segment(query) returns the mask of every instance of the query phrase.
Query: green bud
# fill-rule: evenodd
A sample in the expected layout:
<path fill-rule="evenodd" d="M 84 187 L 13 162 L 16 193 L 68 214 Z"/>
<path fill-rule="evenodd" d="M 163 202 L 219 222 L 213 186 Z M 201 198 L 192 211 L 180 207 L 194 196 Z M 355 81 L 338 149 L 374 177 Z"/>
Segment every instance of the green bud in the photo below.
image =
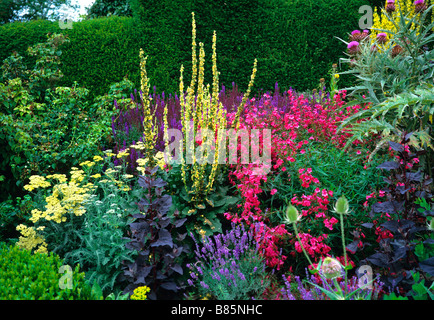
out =
<path fill-rule="evenodd" d="M 341 215 L 348 214 L 349 210 L 349 203 L 345 196 L 343 195 L 337 200 L 334 208 L 335 212 L 336 212 Z"/>
<path fill-rule="evenodd" d="M 299 219 L 300 221 L 300 216 L 298 210 L 293 205 L 289 205 L 287 208 L 286 213 L 286 221 L 289 223 L 296 223 Z"/>
<path fill-rule="evenodd" d="M 434 231 L 434 218 L 432 218 L 428 224 L 427 227 L 429 231 Z"/>
<path fill-rule="evenodd" d="M 323 261 L 321 265 L 321 270 L 323 275 L 328 279 L 333 279 L 342 276 L 342 272 L 343 268 L 342 264 L 336 259 L 330 257 L 326 257 Z"/>

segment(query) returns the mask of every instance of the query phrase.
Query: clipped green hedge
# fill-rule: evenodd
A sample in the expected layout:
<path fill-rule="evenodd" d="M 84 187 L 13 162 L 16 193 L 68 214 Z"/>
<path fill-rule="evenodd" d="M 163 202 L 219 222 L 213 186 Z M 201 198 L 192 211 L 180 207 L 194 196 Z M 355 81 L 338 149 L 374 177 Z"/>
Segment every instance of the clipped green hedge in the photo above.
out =
<path fill-rule="evenodd" d="M 241 89 L 246 88 L 251 74 L 254 59 L 258 57 L 258 70 L 255 82 L 255 89 L 273 90 L 276 82 L 282 87 L 292 87 L 298 90 L 312 89 L 318 85 L 319 79 L 326 76 L 333 63 L 338 63 L 346 48 L 335 36 L 346 38 L 346 34 L 357 28 L 361 15 L 358 11 L 360 6 L 370 4 L 368 0 L 245 0 L 217 0 L 213 1 L 201 0 L 164 0 L 156 2 L 149 0 L 132 0 L 134 17 L 142 30 L 140 42 L 148 44 L 144 49 L 150 57 L 148 69 L 156 68 L 160 74 L 156 78 L 161 79 L 160 75 L 166 77 L 162 80 L 172 91 L 177 89 L 180 63 L 184 63 L 186 70 L 185 78 L 188 79 L 191 65 L 191 11 L 195 12 L 197 31 L 197 41 L 205 43 L 206 61 L 206 82 L 211 83 L 211 42 L 213 30 L 217 31 L 217 58 L 221 84 L 228 86 L 233 82 L 237 83 Z M 342 77 L 340 85 L 344 85 L 348 79 Z"/>
<path fill-rule="evenodd" d="M 38 253 L 32 254 L 30 251 L 0 243 L 0 300 L 90 300 L 97 299 L 96 295 L 92 293 L 92 289 L 85 281 L 85 274 L 78 271 L 78 265 L 71 273 L 71 279 L 70 283 L 71 287 L 68 288 L 68 282 L 63 282 L 63 289 L 59 283 L 66 279 L 67 269 L 62 270 L 63 261 L 56 254 Z"/>
<path fill-rule="evenodd" d="M 138 52 L 141 46 L 148 56 L 147 69 L 151 85 L 157 87 L 157 91 L 177 92 L 179 85 L 179 72 L 181 64 L 186 68 L 184 78 L 188 81 L 191 68 L 191 11 L 195 12 L 197 28 L 197 42 L 204 42 L 206 55 L 206 82 L 211 84 L 211 47 L 213 30 L 217 31 L 217 48 L 220 83 L 230 88 L 234 81 L 243 91 L 247 87 L 254 59 L 258 57 L 258 70 L 254 89 L 273 90 L 276 82 L 283 88 L 292 87 L 300 91 L 316 88 L 320 78 L 326 77 L 333 63 L 338 63 L 346 47 L 334 36 L 346 38 L 346 34 L 357 28 L 361 14 L 357 12 L 361 5 L 370 4 L 370 0 L 231 0 L 164 0 L 160 1 L 142 0 L 131 0 L 133 18 L 114 16 L 75 22 L 72 29 L 60 29 L 58 22 L 40 21 L 10 23 L 0 27 L 0 61 L 16 50 L 22 55 L 28 46 L 45 41 L 47 32 L 61 32 L 68 35 L 71 41 L 62 48 L 62 70 L 65 75 L 60 85 L 70 86 L 75 81 L 90 90 L 92 97 L 105 94 L 112 83 L 121 81 L 126 74 L 139 89 L 140 81 Z M 341 87 L 349 83 L 344 75 L 339 83 Z"/>
<path fill-rule="evenodd" d="M 64 75 L 58 86 L 72 86 L 73 82 L 77 81 L 79 85 L 85 87 L 90 90 L 89 98 L 106 94 L 113 83 L 122 81 L 125 75 L 138 86 L 140 84 L 139 75 L 139 45 L 136 39 L 138 30 L 132 18 L 112 16 L 73 23 L 72 29 L 61 29 L 58 22 L 40 20 L 28 22 L 14 22 L 0 27 L 0 62 L 10 55 L 12 51 L 16 51 L 25 58 L 24 63 L 29 66 L 34 64 L 35 59 L 26 54 L 27 48 L 37 43 L 46 42 L 46 33 L 62 33 L 68 35 L 70 42 L 61 46 L 62 53 L 61 58 L 62 63 L 61 68 Z"/>

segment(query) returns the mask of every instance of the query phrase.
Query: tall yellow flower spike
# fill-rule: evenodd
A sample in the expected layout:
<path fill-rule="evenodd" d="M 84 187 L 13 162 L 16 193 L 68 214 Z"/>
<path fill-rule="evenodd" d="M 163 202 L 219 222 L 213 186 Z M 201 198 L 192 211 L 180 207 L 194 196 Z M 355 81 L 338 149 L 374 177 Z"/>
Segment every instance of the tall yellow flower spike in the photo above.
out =
<path fill-rule="evenodd" d="M 146 65 L 147 57 L 144 57 L 144 52 L 141 48 L 139 54 L 140 59 L 141 81 L 142 100 L 143 104 L 144 111 L 143 128 L 144 126 L 145 143 L 144 141 L 145 148 L 144 152 L 147 159 L 149 159 L 149 164 L 151 167 L 155 166 L 155 162 L 153 158 L 153 154 L 157 136 L 158 136 L 158 127 L 156 124 L 155 109 L 153 114 L 151 110 L 151 105 L 149 95 L 149 81 L 146 70 Z"/>
<path fill-rule="evenodd" d="M 180 85 L 180 96 L 182 129 L 184 138 L 183 145 L 187 156 L 181 158 L 182 177 L 186 190 L 193 195 L 192 202 L 198 202 L 198 208 L 202 207 L 201 203 L 211 191 L 217 170 L 218 164 L 217 158 L 218 154 L 220 140 L 216 140 L 212 133 L 216 133 L 220 129 L 227 129 L 226 116 L 222 105 L 219 101 L 219 86 L 217 64 L 216 41 L 217 37 L 215 32 L 213 33 L 212 46 L 213 51 L 212 58 L 212 71 L 213 75 L 212 92 L 210 92 L 210 85 L 204 85 L 205 53 L 203 43 L 199 43 L 199 56 L 197 60 L 196 28 L 194 12 L 192 14 L 192 76 L 190 84 L 186 91 L 187 93 L 185 97 L 184 90 L 183 73 L 185 67 L 181 66 Z M 203 160 L 199 164 L 194 147 L 195 135 L 202 131 L 202 152 Z M 209 174 L 206 173 L 209 166 L 208 159 L 214 160 Z M 191 183 L 187 183 L 187 170 L 190 174 Z M 207 153 L 214 148 L 214 155 Z M 191 163 L 186 163 L 185 157 L 192 161 Z M 192 189 L 188 190 L 188 185 L 192 185 Z"/>

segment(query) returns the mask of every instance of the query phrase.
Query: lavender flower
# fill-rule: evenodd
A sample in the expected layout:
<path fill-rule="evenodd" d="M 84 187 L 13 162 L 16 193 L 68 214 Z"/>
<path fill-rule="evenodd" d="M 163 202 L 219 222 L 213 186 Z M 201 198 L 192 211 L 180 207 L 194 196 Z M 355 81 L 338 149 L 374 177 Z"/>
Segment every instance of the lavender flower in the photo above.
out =
<path fill-rule="evenodd" d="M 232 229 L 228 230 L 225 234 L 219 234 L 209 237 L 204 238 L 201 245 L 195 239 L 196 248 L 195 252 L 197 261 L 189 265 L 191 270 L 188 284 L 194 287 L 205 295 L 210 293 L 218 298 L 225 299 L 236 299 L 245 298 L 243 295 L 249 294 L 249 298 L 252 292 L 259 294 L 264 290 L 265 279 L 265 263 L 259 253 L 256 249 L 255 240 L 252 234 L 252 229 L 246 231 L 243 226 L 236 226 L 232 223 Z M 259 266 L 263 270 L 259 273 Z"/>

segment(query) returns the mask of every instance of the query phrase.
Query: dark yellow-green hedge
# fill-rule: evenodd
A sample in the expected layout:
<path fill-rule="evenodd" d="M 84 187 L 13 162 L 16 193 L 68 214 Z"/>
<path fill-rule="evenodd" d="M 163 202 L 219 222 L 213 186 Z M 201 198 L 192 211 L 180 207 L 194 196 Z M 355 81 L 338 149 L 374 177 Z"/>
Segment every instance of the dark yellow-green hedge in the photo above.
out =
<path fill-rule="evenodd" d="M 158 91 L 174 92 L 178 91 L 180 67 L 183 63 L 186 71 L 184 76 L 188 82 L 191 65 L 191 11 L 195 12 L 197 27 L 197 41 L 205 43 L 206 59 L 206 80 L 211 83 L 211 47 L 213 30 L 217 31 L 217 48 L 220 83 L 230 88 L 233 81 L 243 90 L 247 87 L 252 69 L 254 58 L 258 58 L 258 71 L 255 83 L 255 89 L 273 90 L 277 81 L 280 87 L 291 87 L 301 91 L 316 87 L 320 78 L 326 76 L 333 63 L 337 63 L 345 50 L 345 45 L 334 37 L 346 38 L 346 34 L 357 28 L 361 15 L 358 11 L 360 6 L 370 2 L 366 0 L 293 0 L 289 1 L 281 0 L 164 0 L 160 1 L 142 0 L 132 0 L 133 17 L 111 17 L 75 22 L 72 29 L 60 29 L 58 22 L 36 21 L 24 23 L 17 22 L 0 26 L 0 60 L 5 59 L 14 49 L 23 55 L 28 46 L 44 41 L 46 32 L 62 32 L 68 35 L 71 41 L 62 48 L 62 69 L 65 75 L 61 82 L 62 85 L 70 85 L 75 81 L 89 89 L 92 96 L 106 93 L 112 83 L 120 81 L 125 75 L 140 88 L 138 48 L 142 47 L 148 56 L 147 69 L 152 86 L 156 85 Z M 342 77 L 340 85 L 348 84 L 348 78 Z M 31 58 L 25 58 L 31 63 Z"/>

